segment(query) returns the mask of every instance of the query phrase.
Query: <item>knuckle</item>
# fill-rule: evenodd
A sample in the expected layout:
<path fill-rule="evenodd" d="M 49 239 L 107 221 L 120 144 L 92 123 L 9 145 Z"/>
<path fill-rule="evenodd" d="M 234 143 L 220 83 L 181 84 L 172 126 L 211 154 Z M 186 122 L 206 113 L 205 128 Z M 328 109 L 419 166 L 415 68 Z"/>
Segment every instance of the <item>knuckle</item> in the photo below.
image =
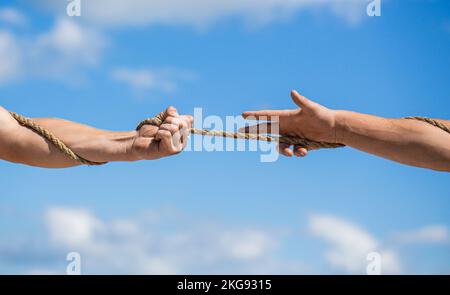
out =
<path fill-rule="evenodd" d="M 174 133 L 178 131 L 178 129 L 177 125 L 172 124 L 168 123 L 166 124 L 162 124 L 160 128 L 164 130 L 168 131 L 173 134 Z"/>
<path fill-rule="evenodd" d="M 158 131 L 161 136 L 166 138 L 169 137 L 170 139 L 171 135 L 170 131 L 166 130 L 160 130 Z"/>
<path fill-rule="evenodd" d="M 169 106 L 166 110 L 166 114 L 169 116 L 174 116 L 176 115 L 177 111 L 173 106 Z"/>
<path fill-rule="evenodd" d="M 182 124 L 183 120 L 179 118 L 174 118 L 172 122 L 172 123 L 178 127 Z"/>
<path fill-rule="evenodd" d="M 180 129 L 183 129 L 188 127 L 188 122 L 187 122 L 184 120 L 180 120 L 179 125 Z"/>
<path fill-rule="evenodd" d="M 174 133 L 178 132 L 180 128 L 179 125 L 173 124 L 171 126 L 171 131 Z"/>

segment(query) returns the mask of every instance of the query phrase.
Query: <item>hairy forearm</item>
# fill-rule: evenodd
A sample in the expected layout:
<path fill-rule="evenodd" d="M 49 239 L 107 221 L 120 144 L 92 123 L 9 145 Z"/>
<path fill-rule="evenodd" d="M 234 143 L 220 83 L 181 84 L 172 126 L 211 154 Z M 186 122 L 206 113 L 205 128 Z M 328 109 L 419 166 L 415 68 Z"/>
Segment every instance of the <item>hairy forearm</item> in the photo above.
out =
<path fill-rule="evenodd" d="M 413 120 L 399 119 L 390 119 L 352 112 L 346 111 L 337 111 L 336 117 L 337 141 L 360 150 L 398 162 L 409 165 L 443 171 L 450 171 L 450 135 L 442 130 L 423 122 Z"/>
<path fill-rule="evenodd" d="M 37 118 L 32 120 L 55 135 L 80 156 L 95 162 L 128 161 L 134 160 L 129 151 L 135 137 L 135 132 L 115 132 L 96 129 L 91 127 L 73 122 L 60 119 Z M 58 168 L 69 167 L 79 165 L 78 162 L 70 159 L 63 154 L 49 142 L 39 135 L 27 128 L 20 125 L 12 118 L 3 118 L 4 124 L 0 135 L 2 139 L 0 151 L 0 157 L 11 162 L 21 163 L 33 166 L 53 168 Z"/>

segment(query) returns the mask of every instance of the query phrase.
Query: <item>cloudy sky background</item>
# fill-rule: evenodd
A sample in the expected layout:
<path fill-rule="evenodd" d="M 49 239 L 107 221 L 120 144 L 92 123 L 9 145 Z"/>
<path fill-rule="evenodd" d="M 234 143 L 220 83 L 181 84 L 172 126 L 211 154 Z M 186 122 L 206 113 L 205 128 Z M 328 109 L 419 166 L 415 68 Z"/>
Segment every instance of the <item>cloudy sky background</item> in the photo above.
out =
<path fill-rule="evenodd" d="M 450 3 L 446 1 L 382 1 L 382 17 L 372 18 L 366 16 L 366 0 L 302 0 L 156 1 L 82 0 L 82 17 L 67 17 L 64 1 L 1 1 L 0 5 L 0 101 L 2 106 L 28 116 L 57 116 L 107 129 L 124 130 L 174 104 L 182 113 L 192 113 L 194 107 L 202 107 L 204 115 L 236 115 L 247 109 L 292 107 L 288 91 L 295 89 L 329 107 L 347 109 L 393 117 L 413 115 L 448 118 L 450 86 Z M 259 152 L 187 152 L 173 158 L 152 162 L 110 164 L 100 167 L 80 167 L 64 170 L 45 170 L 0 162 L 0 273 L 65 273 L 67 252 L 74 251 L 81 253 L 83 273 L 245 273 L 308 273 L 331 274 L 365 273 L 368 252 L 381 253 L 383 273 L 450 273 L 450 187 L 448 174 L 404 166 L 348 149 L 312 152 L 306 159 L 280 159 L 273 163 L 261 163 Z"/>

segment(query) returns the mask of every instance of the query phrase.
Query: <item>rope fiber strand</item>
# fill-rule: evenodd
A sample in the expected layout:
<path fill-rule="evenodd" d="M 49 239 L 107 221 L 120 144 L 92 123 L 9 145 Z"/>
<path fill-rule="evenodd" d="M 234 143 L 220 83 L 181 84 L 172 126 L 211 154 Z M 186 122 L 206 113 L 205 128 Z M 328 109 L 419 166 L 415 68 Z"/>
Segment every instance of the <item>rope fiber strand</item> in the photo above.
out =
<path fill-rule="evenodd" d="M 236 139 L 255 140 L 271 142 L 277 142 L 284 143 L 292 145 L 299 145 L 305 147 L 309 147 L 317 149 L 326 148 L 334 148 L 343 147 L 346 145 L 335 143 L 321 142 L 309 140 L 310 139 L 287 136 L 281 136 L 277 137 L 266 135 L 248 133 L 230 132 L 222 131 L 191 128 L 189 133 L 205 136 L 210 136 L 227 137 Z M 146 119 L 139 123 L 139 124 L 135 130 L 139 130 L 142 126 L 147 125 L 160 126 L 165 119 L 165 114 L 161 113 L 154 117 Z"/>
<path fill-rule="evenodd" d="M 413 116 L 415 117 L 406 117 L 403 119 L 409 119 L 422 121 L 432 125 L 441 129 L 447 132 L 448 133 L 450 133 L 450 129 L 445 125 L 435 120 L 429 118 L 423 117 Z"/>
<path fill-rule="evenodd" d="M 332 143 L 309 140 L 310 139 L 288 136 L 275 136 L 247 133 L 231 132 L 191 128 L 189 133 L 205 136 L 215 136 L 249 140 L 257 140 L 261 141 L 285 143 L 291 145 L 297 145 L 308 148 L 320 149 L 324 148 L 328 149 L 333 148 L 345 147 L 345 145 L 337 143 Z M 50 142 L 67 157 L 82 164 L 91 165 L 102 165 L 108 162 L 95 162 L 84 158 L 74 152 L 51 132 L 40 126 L 28 118 L 14 112 L 9 112 L 14 119 L 19 122 L 19 124 L 32 130 Z M 140 122 L 136 128 L 137 131 L 145 125 L 151 125 L 159 127 L 164 121 L 166 116 L 164 112 L 154 117 L 146 119 Z M 450 129 L 443 124 L 435 120 L 429 118 L 416 116 L 414 117 L 406 117 L 403 119 L 410 119 L 422 121 L 441 129 L 450 134 Z"/>
<path fill-rule="evenodd" d="M 59 139 L 52 133 L 32 121 L 32 120 L 14 112 L 9 112 L 14 119 L 20 124 L 30 129 L 49 141 L 50 142 L 67 157 L 82 164 L 89 165 L 102 165 L 108 162 L 96 162 L 88 160 L 82 157 L 74 152 Z"/>

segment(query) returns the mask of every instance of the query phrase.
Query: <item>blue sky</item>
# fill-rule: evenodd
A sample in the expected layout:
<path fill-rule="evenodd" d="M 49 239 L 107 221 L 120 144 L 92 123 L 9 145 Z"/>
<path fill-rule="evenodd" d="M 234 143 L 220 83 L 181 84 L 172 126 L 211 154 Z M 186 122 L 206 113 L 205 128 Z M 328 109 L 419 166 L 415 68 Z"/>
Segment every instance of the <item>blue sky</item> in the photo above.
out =
<path fill-rule="evenodd" d="M 139 121 L 173 105 L 182 113 L 192 113 L 195 107 L 202 107 L 204 115 L 230 116 L 249 109 L 270 108 L 293 108 L 288 91 L 295 89 L 310 98 L 331 108 L 345 109 L 391 117 L 414 115 L 448 118 L 450 87 L 450 3 L 446 1 L 382 1 L 382 16 L 367 17 L 365 0 L 322 1 L 204 1 L 132 1 L 124 7 L 121 1 L 82 1 L 82 16 L 67 17 L 64 1 L 0 1 L 0 102 L 3 107 L 30 116 L 56 116 L 111 130 L 131 130 Z M 404 166 L 350 149 L 315 151 L 303 159 L 282 158 L 272 163 L 261 163 L 259 152 L 188 152 L 164 160 L 134 163 L 114 163 L 99 167 L 80 167 L 63 170 L 47 170 L 0 162 L 0 273 L 65 273 L 67 253 L 74 250 L 81 254 L 84 273 L 365 273 L 367 252 L 374 251 L 381 253 L 383 273 L 450 273 L 450 199 L 449 174 Z"/>

